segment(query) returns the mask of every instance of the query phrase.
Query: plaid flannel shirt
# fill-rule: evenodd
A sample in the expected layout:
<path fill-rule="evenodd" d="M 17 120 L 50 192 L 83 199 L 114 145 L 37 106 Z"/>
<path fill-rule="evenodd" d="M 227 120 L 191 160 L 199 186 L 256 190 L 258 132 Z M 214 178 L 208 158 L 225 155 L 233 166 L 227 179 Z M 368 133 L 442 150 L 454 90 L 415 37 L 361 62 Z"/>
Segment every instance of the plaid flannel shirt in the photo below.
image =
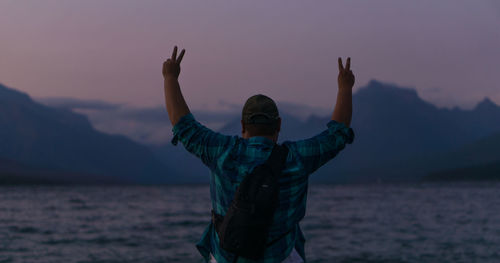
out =
<path fill-rule="evenodd" d="M 256 262 L 267 263 L 283 261 L 294 247 L 305 262 L 305 254 L 304 249 L 305 239 L 298 222 L 304 217 L 305 212 L 309 175 L 334 157 L 344 148 L 346 143 L 352 143 L 354 136 L 352 129 L 347 127 L 343 124 L 332 120 L 328 122 L 326 130 L 311 138 L 297 141 L 286 141 L 282 144 L 287 146 L 289 151 L 282 174 L 279 180 L 280 191 L 279 196 L 279 206 L 275 214 L 273 224 L 270 229 L 268 242 L 291 230 L 289 233 L 266 249 L 265 256 L 262 260 L 256 261 L 240 257 L 237 262 Z M 173 135 L 172 144 L 176 145 L 179 140 L 187 150 L 199 158 L 210 170 L 210 191 L 212 208 L 217 214 L 225 215 L 237 188 L 246 174 L 250 173 L 254 167 L 265 162 L 270 155 L 274 142 L 264 137 L 253 137 L 246 139 L 236 136 L 228 136 L 212 131 L 195 120 L 190 112 L 181 118 L 173 128 Z M 232 262 L 234 255 L 222 249 L 219 245 L 219 238 L 211 221 L 196 246 L 207 263 L 211 253 L 219 263 Z"/>

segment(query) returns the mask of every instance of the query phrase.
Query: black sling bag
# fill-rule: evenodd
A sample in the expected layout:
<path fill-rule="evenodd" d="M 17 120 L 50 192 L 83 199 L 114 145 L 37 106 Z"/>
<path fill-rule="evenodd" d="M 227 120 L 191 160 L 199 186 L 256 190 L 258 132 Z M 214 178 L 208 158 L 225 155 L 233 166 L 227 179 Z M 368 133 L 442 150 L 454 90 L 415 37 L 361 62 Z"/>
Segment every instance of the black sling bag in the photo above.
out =
<path fill-rule="evenodd" d="M 225 216 L 215 214 L 212 210 L 212 219 L 220 240 L 220 246 L 225 250 L 246 258 L 253 259 L 259 259 L 263 257 L 266 247 L 278 240 L 290 232 L 288 231 L 267 244 L 268 232 L 269 228 L 272 223 L 275 211 L 278 206 L 279 199 L 279 190 L 278 179 L 284 166 L 288 152 L 288 148 L 276 144 L 273 149 L 271 154 L 267 161 L 263 164 L 256 166 L 251 173 L 247 174 L 237 189 L 233 200 Z"/>

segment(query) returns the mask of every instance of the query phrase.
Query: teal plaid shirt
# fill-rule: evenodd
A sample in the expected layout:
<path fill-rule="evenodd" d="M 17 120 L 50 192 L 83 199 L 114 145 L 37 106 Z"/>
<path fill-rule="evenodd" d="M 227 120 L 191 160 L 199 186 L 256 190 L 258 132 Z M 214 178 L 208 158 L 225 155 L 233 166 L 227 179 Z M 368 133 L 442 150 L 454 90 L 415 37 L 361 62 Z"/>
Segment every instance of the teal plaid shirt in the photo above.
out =
<path fill-rule="evenodd" d="M 332 120 L 327 125 L 327 129 L 312 138 L 296 141 L 287 141 L 283 143 L 289 150 L 284 169 L 279 180 L 280 189 L 279 198 L 279 206 L 275 214 L 273 224 L 270 229 L 268 242 L 291 230 L 288 234 L 267 248 L 264 259 L 257 261 L 263 263 L 280 262 L 284 260 L 294 247 L 305 262 L 305 254 L 304 249 L 305 239 L 299 224 L 305 213 L 309 175 L 334 157 L 344 148 L 346 143 L 352 143 L 354 136 L 352 129 L 347 127 L 343 124 Z M 174 127 L 172 143 L 176 145 L 179 140 L 187 150 L 199 158 L 210 170 L 210 191 L 212 208 L 217 214 L 225 215 L 235 193 L 236 189 L 246 174 L 250 173 L 254 167 L 265 162 L 270 155 L 274 142 L 264 137 L 253 137 L 246 139 L 236 136 L 228 136 L 212 131 L 195 120 L 191 113 L 182 117 Z M 234 255 L 219 247 L 219 238 L 211 221 L 196 246 L 201 254 L 208 263 L 210 252 L 219 263 L 232 262 Z M 237 262 L 257 262 L 240 257 Z"/>

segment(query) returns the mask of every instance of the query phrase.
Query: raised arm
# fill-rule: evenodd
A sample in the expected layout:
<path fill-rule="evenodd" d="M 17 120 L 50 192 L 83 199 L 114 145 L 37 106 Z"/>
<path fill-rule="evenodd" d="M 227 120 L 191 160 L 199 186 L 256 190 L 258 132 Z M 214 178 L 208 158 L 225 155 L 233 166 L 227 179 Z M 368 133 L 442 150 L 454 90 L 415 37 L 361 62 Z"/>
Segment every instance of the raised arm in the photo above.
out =
<path fill-rule="evenodd" d="M 338 90 L 336 103 L 334 111 L 331 119 L 345 124 L 348 128 L 350 125 L 352 114 L 352 88 L 354 84 L 355 80 L 353 73 L 350 68 L 350 58 L 347 58 L 346 66 L 344 69 L 341 58 L 339 56 L 338 61 L 339 70 L 338 81 Z"/>
<path fill-rule="evenodd" d="M 195 120 L 188 107 L 182 95 L 178 81 L 178 77 L 180 73 L 180 64 L 186 50 L 183 49 L 177 58 L 177 46 L 175 46 L 171 57 L 163 63 L 164 86 L 166 106 L 170 120 L 173 126 L 173 137 L 172 142 L 175 146 L 180 141 L 188 151 L 202 160 L 202 162 L 211 168 L 215 167 L 218 156 L 227 149 L 227 145 L 234 142 L 231 136 L 226 136 L 213 131 Z"/>
<path fill-rule="evenodd" d="M 339 67 L 337 100 L 334 111 L 332 115 L 331 120 L 327 125 L 327 129 L 316 135 L 310 138 L 293 142 L 285 142 L 291 151 L 300 156 L 303 174 L 308 176 L 337 155 L 346 145 L 352 143 L 354 138 L 354 132 L 349 126 L 351 121 L 352 113 L 352 88 L 354 84 L 354 76 L 350 68 L 350 58 L 347 59 L 346 68 L 343 67 L 340 57 L 338 60 Z"/>
<path fill-rule="evenodd" d="M 171 122 L 173 126 L 184 116 L 190 113 L 190 111 L 181 93 L 180 86 L 178 81 L 178 77 L 180 73 L 180 64 L 185 52 L 184 48 L 180 53 L 177 58 L 177 46 L 175 46 L 171 57 L 164 62 L 162 72 L 164 79 L 164 83 L 165 99 L 167 111 Z"/>

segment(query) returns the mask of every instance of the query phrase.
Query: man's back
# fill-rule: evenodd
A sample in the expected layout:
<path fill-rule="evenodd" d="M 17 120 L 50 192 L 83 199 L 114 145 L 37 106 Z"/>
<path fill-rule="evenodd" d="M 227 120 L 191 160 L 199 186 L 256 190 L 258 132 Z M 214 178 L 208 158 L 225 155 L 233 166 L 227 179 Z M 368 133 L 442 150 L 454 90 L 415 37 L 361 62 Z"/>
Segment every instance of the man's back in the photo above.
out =
<path fill-rule="evenodd" d="M 304 244 L 305 240 L 298 224 L 305 214 L 308 180 L 309 175 L 336 155 L 347 143 L 351 143 L 353 139 L 353 132 L 343 124 L 335 121 L 329 122 L 325 131 L 309 139 L 298 141 L 287 141 L 283 143 L 289 150 L 285 166 L 279 180 L 280 191 L 279 196 L 279 205 L 275 213 L 273 224 L 270 229 L 268 242 L 288 232 L 285 236 L 274 243 L 266 250 L 264 262 L 279 262 L 285 258 L 294 247 L 304 259 Z M 236 189 L 246 175 L 252 171 L 256 166 L 265 162 L 269 156 L 275 143 L 268 138 L 256 136 L 246 139 L 236 136 L 227 136 L 214 132 L 197 122 L 192 115 L 188 114 L 179 121 L 173 129 L 174 135 L 173 143 L 176 144 L 178 140 L 182 142 L 186 149 L 201 159 L 211 172 L 210 185 L 212 208 L 215 213 L 224 215 L 233 199 Z M 197 246 L 205 259 L 211 252 L 219 263 L 229 260 L 235 256 L 219 248 L 219 239 L 211 222 Z"/>

